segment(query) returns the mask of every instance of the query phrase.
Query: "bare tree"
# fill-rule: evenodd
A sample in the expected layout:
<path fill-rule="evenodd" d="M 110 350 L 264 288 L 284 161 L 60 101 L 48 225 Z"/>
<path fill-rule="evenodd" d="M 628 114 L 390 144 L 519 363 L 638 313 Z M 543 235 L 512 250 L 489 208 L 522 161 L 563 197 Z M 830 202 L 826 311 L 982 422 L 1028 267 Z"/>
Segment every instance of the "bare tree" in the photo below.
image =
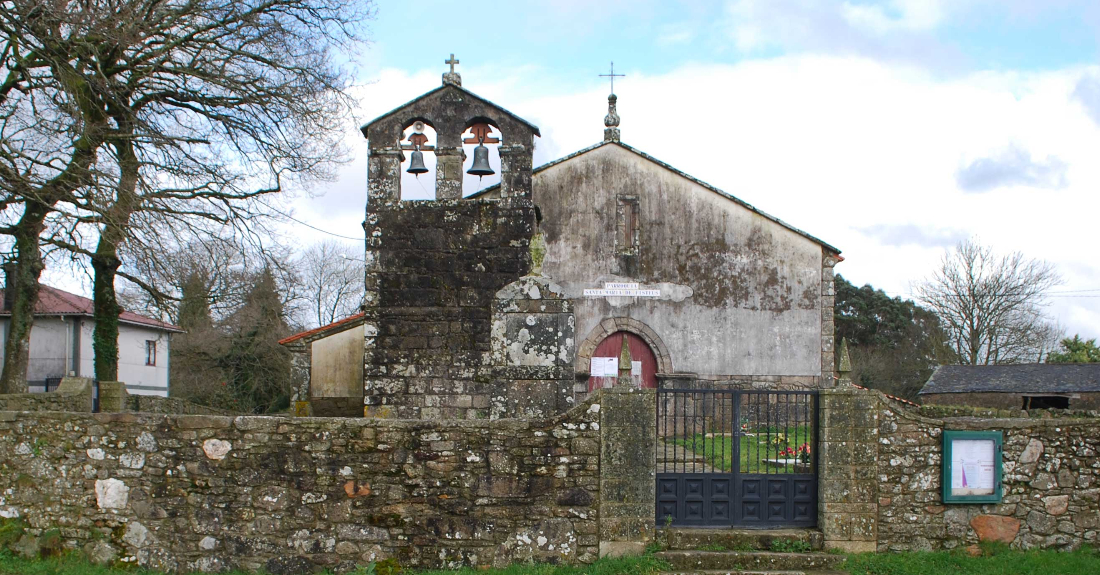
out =
<path fill-rule="evenodd" d="M 1061 283 L 1061 278 L 1052 265 L 1046 262 L 1028 259 L 1018 252 L 1003 256 L 995 255 L 990 247 L 980 245 L 976 241 L 966 240 L 944 254 L 939 266 L 930 278 L 914 286 L 915 294 L 920 302 L 938 316 L 961 363 L 971 365 L 1007 363 L 1039 362 L 1044 350 L 1049 350 L 1052 341 L 1056 343 L 1061 330 L 1044 312 L 1047 290 Z"/>
<path fill-rule="evenodd" d="M 180 245 L 160 243 L 155 250 L 136 245 L 132 242 L 126 245 L 123 259 L 125 263 L 119 274 L 129 280 L 119 291 L 119 299 L 126 309 L 167 320 L 181 326 L 180 308 L 189 291 L 201 293 L 213 321 L 223 319 L 241 305 L 249 289 L 251 273 L 263 267 L 262 258 L 231 237 L 213 235 L 197 237 Z"/>
<path fill-rule="evenodd" d="M 364 279 L 365 274 L 362 248 L 353 244 L 328 240 L 309 246 L 298 259 L 297 271 L 300 284 L 300 296 L 307 311 L 309 327 L 327 325 L 357 312 L 362 303 L 365 288 Z"/>
<path fill-rule="evenodd" d="M 16 301 L 6 357 L 24 357 L 42 262 L 37 242 L 44 241 L 88 257 L 94 272 L 96 376 L 103 380 L 117 377 L 117 318 L 120 311 L 114 284 L 126 243 L 152 244 L 164 231 L 215 224 L 250 230 L 264 212 L 262 198 L 282 191 L 290 184 L 332 176 L 333 163 L 345 157 L 339 143 L 352 103 L 344 93 L 350 78 L 334 61 L 333 52 L 354 47 L 362 40 L 362 23 L 372 15 L 369 1 L 309 0 L 16 0 L 4 2 L 0 15 L 0 67 L 8 74 L 0 88 L 0 177 L 6 194 L 0 204 L 6 225 L 0 231 L 15 237 Z M 3 384 L 25 379 L 25 363 L 5 362 Z M 57 224 L 47 230 L 50 216 Z"/>
<path fill-rule="evenodd" d="M 202 294 L 212 322 L 216 324 L 225 320 L 244 304 L 257 276 L 266 270 L 272 275 L 280 301 L 285 309 L 300 308 L 304 297 L 298 270 L 299 262 L 291 248 L 266 239 L 263 245 L 258 245 L 239 237 L 220 235 L 212 231 L 209 235 L 192 237 L 181 244 L 169 240 L 152 245 L 127 242 L 123 255 L 124 264 L 117 274 L 126 280 L 119 292 L 119 300 L 125 309 L 164 319 L 185 328 L 182 308 L 189 292 Z"/>

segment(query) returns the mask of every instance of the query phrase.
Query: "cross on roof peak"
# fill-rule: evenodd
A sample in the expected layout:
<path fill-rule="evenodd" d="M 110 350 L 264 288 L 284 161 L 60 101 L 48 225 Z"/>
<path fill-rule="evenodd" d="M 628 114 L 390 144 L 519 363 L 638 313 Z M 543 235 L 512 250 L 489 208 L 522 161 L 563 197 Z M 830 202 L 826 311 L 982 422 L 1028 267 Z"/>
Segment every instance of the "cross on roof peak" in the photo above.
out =
<path fill-rule="evenodd" d="M 614 66 L 613 61 L 610 64 L 610 70 L 609 74 L 599 74 L 600 77 L 610 77 L 610 82 L 611 94 L 614 94 L 614 90 L 613 85 L 615 77 L 626 77 L 622 74 L 614 74 Z"/>
<path fill-rule="evenodd" d="M 443 74 L 443 84 L 452 84 L 457 86 L 461 86 L 461 76 L 455 70 L 455 65 L 460 63 L 460 61 L 454 57 L 454 53 L 451 53 L 449 58 L 444 63 L 450 65 L 450 71 Z"/>

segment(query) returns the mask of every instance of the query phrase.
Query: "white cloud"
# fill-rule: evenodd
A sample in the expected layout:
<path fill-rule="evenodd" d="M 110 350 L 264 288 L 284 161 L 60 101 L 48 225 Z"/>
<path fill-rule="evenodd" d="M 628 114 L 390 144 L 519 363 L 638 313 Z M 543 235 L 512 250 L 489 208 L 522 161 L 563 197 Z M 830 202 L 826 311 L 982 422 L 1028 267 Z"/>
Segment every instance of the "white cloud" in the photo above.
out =
<path fill-rule="evenodd" d="M 944 22 L 951 11 L 970 5 L 972 0 L 959 0 L 949 3 L 938 0 L 893 0 L 885 4 L 805 0 L 728 0 L 723 25 L 724 31 L 739 52 L 750 54 L 764 53 L 773 50 L 827 54 L 851 54 L 891 61 L 919 63 L 933 69 L 955 69 L 963 60 L 956 49 L 939 41 L 935 36 L 936 28 Z"/>
<path fill-rule="evenodd" d="M 905 223 L 903 224 L 874 224 L 857 229 L 861 232 L 884 246 L 894 246 L 898 247 L 912 245 L 918 246 L 947 248 L 952 247 L 968 237 L 962 230 L 937 228 L 933 225 L 918 225 L 914 223 Z"/>
<path fill-rule="evenodd" d="M 696 26 L 684 23 L 679 23 L 662 26 L 656 39 L 656 43 L 661 46 L 670 46 L 689 43 L 695 39 L 696 35 Z"/>
<path fill-rule="evenodd" d="M 1074 88 L 1073 95 L 1078 102 L 1083 106 L 1091 119 L 1100 127 L 1100 75 L 1096 74 L 1084 74 L 1080 79 Z"/>
<path fill-rule="evenodd" d="M 840 11 L 846 21 L 856 27 L 866 29 L 878 34 L 883 34 L 899 30 L 927 30 L 935 28 L 943 21 L 945 14 L 945 3 L 937 0 L 894 0 L 885 5 L 877 4 L 854 4 L 850 2 L 843 2 L 840 7 Z"/>
<path fill-rule="evenodd" d="M 1034 159 L 1028 151 L 1014 144 L 993 155 L 976 159 L 959 169 L 956 173 L 957 185 L 965 192 L 979 193 L 1010 186 L 1021 186 L 1033 188 L 1058 189 L 1065 188 L 1068 184 L 1066 176 L 1068 165 L 1057 157 L 1048 157 L 1044 160 Z"/>

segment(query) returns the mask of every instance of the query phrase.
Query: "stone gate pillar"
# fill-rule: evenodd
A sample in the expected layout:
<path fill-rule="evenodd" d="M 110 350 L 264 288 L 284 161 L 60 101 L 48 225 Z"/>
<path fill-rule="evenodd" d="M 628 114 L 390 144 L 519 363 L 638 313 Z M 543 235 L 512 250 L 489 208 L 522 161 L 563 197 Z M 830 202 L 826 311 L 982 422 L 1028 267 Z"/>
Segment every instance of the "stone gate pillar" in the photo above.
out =
<path fill-rule="evenodd" d="M 655 532 L 656 422 L 656 390 L 627 387 L 616 387 L 601 390 L 601 430 L 599 517 L 599 553 L 601 557 L 642 553 L 647 545 L 653 541 Z"/>
<path fill-rule="evenodd" d="M 823 532 L 826 548 L 854 552 L 874 552 L 877 546 L 877 475 L 879 403 L 874 391 L 848 388 L 819 391 L 820 408 L 818 453 L 819 493 L 819 526 Z"/>

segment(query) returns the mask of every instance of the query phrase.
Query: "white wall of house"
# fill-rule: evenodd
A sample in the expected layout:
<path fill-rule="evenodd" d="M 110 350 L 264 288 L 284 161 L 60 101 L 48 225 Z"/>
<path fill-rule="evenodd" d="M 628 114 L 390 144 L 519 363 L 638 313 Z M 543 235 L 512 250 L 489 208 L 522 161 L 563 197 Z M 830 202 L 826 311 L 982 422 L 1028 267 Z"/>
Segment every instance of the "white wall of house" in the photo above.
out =
<path fill-rule="evenodd" d="M 28 370 L 29 391 L 44 391 L 45 378 L 62 377 L 71 372 L 78 376 L 94 377 L 94 355 L 92 344 L 94 321 L 89 318 L 76 316 L 38 316 L 31 331 L 31 358 Z M 167 396 L 169 392 L 169 333 L 158 329 L 126 324 L 119 324 L 119 380 L 125 383 L 129 392 L 133 394 Z M 9 318 L 0 318 L 1 337 L 7 339 Z M 147 357 L 147 342 L 152 342 L 156 349 L 155 357 Z M 0 361 L 3 361 L 3 346 L 0 346 Z M 74 339 L 77 329 L 80 337 Z"/>
<path fill-rule="evenodd" d="M 118 379 L 126 384 L 127 390 L 130 394 L 169 396 L 169 334 L 161 330 L 120 323 L 118 342 L 119 354 Z M 81 347 L 81 375 L 94 376 L 94 353 L 92 349 L 94 321 L 85 318 L 82 322 Z M 147 365 L 146 348 L 146 341 L 155 342 L 156 354 L 152 365 Z"/>
<path fill-rule="evenodd" d="M 44 316 L 36 319 L 31 331 L 30 354 L 27 378 L 30 391 L 44 391 L 46 378 L 61 378 L 73 369 L 73 354 L 72 335 L 76 319 L 72 317 Z M 10 318 L 1 318 L 0 324 L 4 341 L 7 336 L 10 322 Z M 4 348 L 0 345 L 0 363 L 4 357 Z"/>

